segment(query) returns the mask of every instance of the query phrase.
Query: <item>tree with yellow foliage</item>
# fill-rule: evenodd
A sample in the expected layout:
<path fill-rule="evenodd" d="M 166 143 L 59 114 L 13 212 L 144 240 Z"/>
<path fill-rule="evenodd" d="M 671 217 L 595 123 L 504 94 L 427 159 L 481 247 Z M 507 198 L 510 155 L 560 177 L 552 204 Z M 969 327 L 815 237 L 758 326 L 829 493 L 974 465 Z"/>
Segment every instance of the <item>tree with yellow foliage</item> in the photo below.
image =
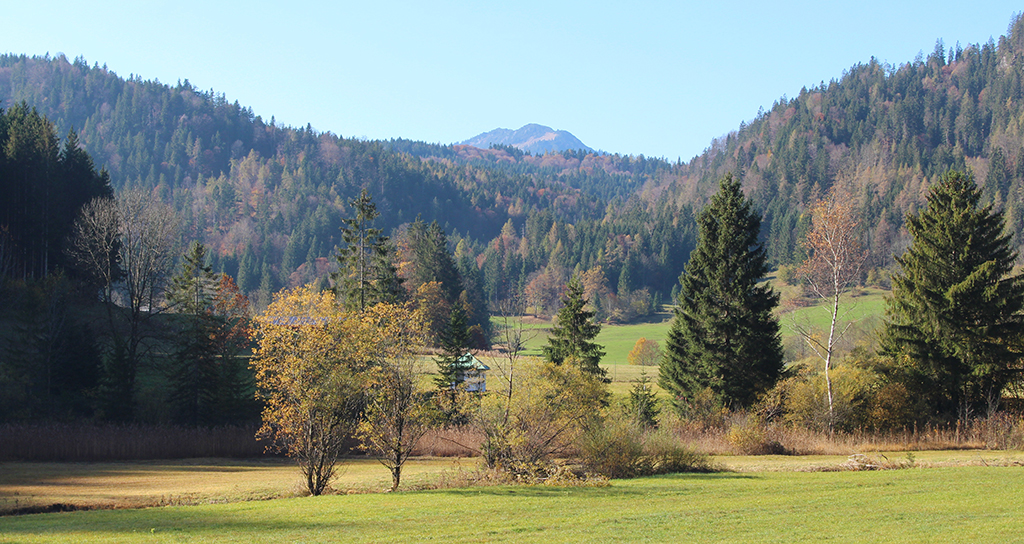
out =
<path fill-rule="evenodd" d="M 662 351 L 657 341 L 641 337 L 636 342 L 633 348 L 627 356 L 627 361 L 629 365 L 652 366 L 657 366 L 660 362 L 662 358 Z"/>
<path fill-rule="evenodd" d="M 356 314 L 341 313 L 333 292 L 318 292 L 307 286 L 278 293 L 264 314 L 255 319 L 258 344 L 252 364 L 255 371 L 257 388 L 265 403 L 259 437 L 272 441 L 278 449 L 297 459 L 304 476 L 307 489 L 313 495 L 321 495 L 333 477 L 339 456 L 344 452 L 344 443 L 358 425 L 363 402 L 361 373 L 369 369 L 370 334 Z"/>
<path fill-rule="evenodd" d="M 253 362 L 258 390 L 266 402 L 260 436 L 274 441 L 275 446 L 298 460 L 310 494 L 320 495 L 329 484 L 347 439 L 357 434 L 364 442 L 364 449 L 376 455 L 392 472 L 395 489 L 398 485 L 402 466 L 416 441 L 430 422 L 424 397 L 416 387 L 414 348 L 422 343 L 422 317 L 405 305 L 378 304 L 359 312 L 341 312 L 333 293 L 306 286 L 279 293 L 263 315 L 256 318 L 258 344 Z"/>
<path fill-rule="evenodd" d="M 438 411 L 430 400 L 428 393 L 419 387 L 419 374 L 413 349 L 423 343 L 424 337 L 423 314 L 406 306 L 379 304 L 368 309 L 362 316 L 364 325 L 375 332 L 374 366 L 368 374 L 367 401 L 364 416 L 357 430 L 363 449 L 375 457 L 392 473 L 392 492 L 398 489 L 404 464 L 411 455 L 416 443 L 437 419 Z"/>

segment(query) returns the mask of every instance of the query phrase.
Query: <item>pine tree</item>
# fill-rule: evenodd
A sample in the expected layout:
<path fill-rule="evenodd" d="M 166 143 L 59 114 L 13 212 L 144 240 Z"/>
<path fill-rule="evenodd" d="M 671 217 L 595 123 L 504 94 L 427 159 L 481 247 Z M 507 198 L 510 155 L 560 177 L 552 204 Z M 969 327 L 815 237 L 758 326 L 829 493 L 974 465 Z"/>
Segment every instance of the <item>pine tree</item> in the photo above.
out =
<path fill-rule="evenodd" d="M 1011 236 L 1004 233 L 1004 215 L 988 206 L 980 207 L 981 192 L 971 177 L 952 170 L 943 176 L 927 197 L 927 205 L 919 214 L 907 216 L 907 227 L 914 241 L 904 254 L 896 259 L 902 270 L 892 277 L 893 293 L 887 301 L 887 321 L 882 335 L 881 352 L 896 361 L 894 374 L 917 398 L 926 402 L 934 414 L 952 415 L 958 411 L 963 415 L 987 402 L 994 408 L 1018 361 L 1024 300 L 1024 281 L 1020 275 L 1009 276 L 1017 256 L 1011 246 Z"/>
<path fill-rule="evenodd" d="M 771 314 L 779 299 L 769 285 L 758 285 L 767 272 L 765 252 L 759 241 L 760 219 L 742 193 L 739 181 L 728 174 L 721 181 L 718 191 L 698 217 L 699 240 L 681 276 L 678 303 L 667 341 L 664 360 L 661 366 L 659 384 L 671 393 L 679 408 L 700 390 L 709 388 L 726 403 L 746 407 L 754 402 L 758 394 L 772 387 L 782 370 L 783 360 L 778 320 Z"/>
<path fill-rule="evenodd" d="M 557 365 L 569 360 L 574 361 L 584 371 L 602 379 L 607 382 L 606 371 L 598 365 L 605 353 L 601 346 L 591 341 L 600 333 L 601 326 L 594 321 L 594 312 L 586 309 L 587 301 L 584 297 L 583 285 L 579 277 L 574 275 L 568 283 L 566 292 L 562 299 L 563 306 L 557 314 L 555 324 L 552 328 L 548 340 L 548 344 L 542 348 L 545 359 Z"/>
<path fill-rule="evenodd" d="M 355 217 L 342 219 L 342 240 L 345 245 L 337 250 L 336 257 L 340 270 L 332 275 L 338 300 L 347 308 L 362 312 L 366 307 L 375 303 L 373 295 L 373 281 L 375 277 L 375 259 L 381 251 L 380 246 L 387 239 L 381 235 L 381 230 L 369 227 L 380 214 L 367 191 L 363 188 L 362 195 L 348 202 L 355 212 Z"/>
<path fill-rule="evenodd" d="M 658 426 L 657 419 L 660 413 L 657 396 L 652 389 L 651 378 L 643 370 L 639 378 L 632 380 L 633 384 L 624 408 L 625 415 L 639 425 L 645 428 L 654 428 Z"/>
<path fill-rule="evenodd" d="M 214 332 L 216 325 L 211 309 L 217 279 L 206 262 L 206 247 L 195 241 L 184 256 L 181 272 L 172 278 L 168 296 L 174 310 L 183 317 L 182 334 L 177 338 L 178 345 L 171 374 L 172 388 L 171 400 L 177 409 L 179 420 L 196 425 L 209 416 L 210 408 L 216 401 L 218 386 Z"/>
<path fill-rule="evenodd" d="M 396 249 L 394 243 L 387 237 L 381 237 L 374 249 L 373 258 L 373 279 L 371 283 L 372 299 L 376 302 L 381 302 L 391 304 L 398 304 L 405 300 L 407 293 L 403 287 L 404 279 L 398 275 L 398 270 L 395 264 Z"/>
<path fill-rule="evenodd" d="M 459 401 L 460 385 L 464 378 L 464 373 L 466 369 L 464 357 L 467 353 L 471 339 L 468 324 L 468 317 L 463 304 L 455 304 L 451 311 L 449 323 L 441 337 L 441 344 L 442 354 L 435 360 L 438 371 L 438 377 L 434 380 L 440 394 L 440 406 L 447 423 L 459 425 L 466 422 L 459 409 Z"/>
<path fill-rule="evenodd" d="M 455 304 L 452 309 L 448 325 L 441 339 L 442 355 L 436 360 L 439 376 L 435 379 L 435 383 L 439 389 L 446 391 L 454 389 L 460 381 L 462 369 L 459 362 L 467 352 L 470 342 L 470 337 L 467 314 L 462 304 Z"/>

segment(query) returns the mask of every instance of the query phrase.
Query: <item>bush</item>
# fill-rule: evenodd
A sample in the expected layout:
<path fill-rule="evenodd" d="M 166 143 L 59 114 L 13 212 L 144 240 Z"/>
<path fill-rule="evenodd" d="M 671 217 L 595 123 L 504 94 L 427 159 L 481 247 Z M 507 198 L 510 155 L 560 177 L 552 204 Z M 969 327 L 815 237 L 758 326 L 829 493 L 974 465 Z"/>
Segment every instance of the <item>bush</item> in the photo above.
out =
<path fill-rule="evenodd" d="M 729 443 L 739 454 L 748 455 L 784 455 L 788 452 L 779 441 L 771 436 L 768 427 L 758 416 L 747 416 L 730 428 L 727 437 Z"/>
<path fill-rule="evenodd" d="M 912 424 L 915 418 L 916 411 L 913 406 L 909 392 L 903 384 L 894 382 L 881 385 L 877 388 L 868 403 L 865 427 L 877 431 L 884 431 L 898 429 Z"/>
<path fill-rule="evenodd" d="M 591 470 L 610 478 L 630 478 L 650 473 L 649 461 L 644 454 L 642 436 L 631 422 L 616 419 L 608 422 L 586 434 L 581 442 L 581 454 L 585 465 Z"/>
<path fill-rule="evenodd" d="M 781 382 L 779 386 L 784 389 L 786 421 L 812 430 L 826 431 L 830 428 L 828 402 L 824 375 L 820 368 L 820 361 L 814 360 L 814 368 L 809 364 L 801 366 L 797 375 Z M 850 364 L 835 365 L 831 372 L 833 400 L 833 419 L 831 428 L 838 430 L 847 431 L 863 426 L 867 418 L 867 410 L 872 391 L 878 385 L 880 377 L 872 371 Z"/>
<path fill-rule="evenodd" d="M 796 267 L 791 265 L 783 265 L 778 268 L 776 276 L 779 281 L 787 285 L 794 285 L 799 282 L 799 278 L 796 272 Z"/>
<path fill-rule="evenodd" d="M 681 444 L 677 438 L 662 430 L 644 430 L 638 427 L 630 419 L 614 418 L 607 421 L 605 425 L 594 429 L 585 436 L 581 443 L 581 454 L 584 465 L 592 471 L 610 478 L 628 478 L 658 474 L 689 472 L 711 472 L 713 467 L 707 455 L 687 448 Z"/>
<path fill-rule="evenodd" d="M 729 411 L 710 388 L 705 388 L 695 394 L 693 399 L 686 403 L 677 402 L 676 406 L 682 420 L 695 424 L 704 429 L 719 428 L 724 428 Z"/>

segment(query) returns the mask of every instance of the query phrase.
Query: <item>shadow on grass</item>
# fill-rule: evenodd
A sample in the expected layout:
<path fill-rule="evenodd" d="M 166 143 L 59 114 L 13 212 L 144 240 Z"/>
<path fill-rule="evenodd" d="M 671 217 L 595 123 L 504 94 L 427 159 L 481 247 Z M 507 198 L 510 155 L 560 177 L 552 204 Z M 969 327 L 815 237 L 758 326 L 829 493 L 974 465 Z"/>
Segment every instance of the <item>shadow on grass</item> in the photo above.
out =
<path fill-rule="evenodd" d="M 428 521 L 440 503 L 455 509 L 470 507 L 500 518 L 503 512 L 554 512 L 569 504 L 601 504 L 611 503 L 635 504 L 653 495 L 694 495 L 714 481 L 755 480 L 755 475 L 722 472 L 707 474 L 674 474 L 631 480 L 616 480 L 604 487 L 509 486 L 479 487 L 365 495 L 296 498 L 242 503 L 128 510 L 102 510 L 31 514 L 0 519 L 4 534 L 15 539 L 31 535 L 44 535 L 56 541 L 71 541 L 84 534 L 99 535 L 117 541 L 148 538 L 161 535 L 182 538 L 238 540 L 261 535 L 263 539 L 282 538 L 303 540 L 330 533 L 336 539 L 375 540 L 375 535 L 383 537 L 393 524 L 420 518 Z M 477 531 L 508 530 L 519 524 L 522 531 L 533 530 L 516 521 L 514 515 L 499 527 L 478 527 Z M 404 530 L 437 530 L 435 526 L 414 526 Z"/>

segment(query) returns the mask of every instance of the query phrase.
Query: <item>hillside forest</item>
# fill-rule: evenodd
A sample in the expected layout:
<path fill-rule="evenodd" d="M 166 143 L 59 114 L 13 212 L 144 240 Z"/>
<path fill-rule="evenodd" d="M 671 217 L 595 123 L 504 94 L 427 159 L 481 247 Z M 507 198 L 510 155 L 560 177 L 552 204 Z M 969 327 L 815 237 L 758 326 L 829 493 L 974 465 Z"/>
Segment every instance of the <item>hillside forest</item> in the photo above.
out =
<path fill-rule="evenodd" d="M 244 365 L 214 379 L 224 391 L 205 391 L 197 384 L 179 383 L 171 403 L 139 410 L 130 400 L 159 376 L 174 376 L 184 363 L 198 318 L 187 320 L 187 276 L 205 281 L 222 327 L 213 336 L 224 356 L 250 349 L 238 327 L 244 316 L 269 308 L 274 293 L 311 284 L 322 290 L 338 287 L 342 248 L 351 247 L 353 229 L 371 229 L 404 294 L 467 309 L 474 347 L 487 348 L 494 340 L 490 319 L 504 301 L 522 296 L 528 313 L 549 317 L 560 311 L 569 277 L 577 276 L 597 322 L 626 323 L 649 315 L 678 296 L 682 272 L 698 242 L 698 218 L 729 173 L 760 217 L 760 243 L 767 268 L 791 270 L 808 258 L 803 241 L 812 227 L 811 206 L 838 187 L 854 201 L 858 238 L 868 256 L 857 283 L 888 286 L 897 258 L 912 243 L 905 219 L 925 207 L 926 195 L 950 169 L 970 173 L 981 189 L 980 203 L 1003 212 L 1014 249 L 1020 249 L 1024 234 L 1024 17 L 1016 16 L 998 41 L 962 46 L 936 42 L 932 51 L 898 66 L 871 60 L 851 67 L 839 77 L 781 99 L 688 161 L 577 150 L 534 155 L 503 144 L 486 149 L 403 140 L 369 141 L 303 127 L 282 126 L 213 90 L 118 75 L 104 65 L 62 56 L 0 55 L 0 195 L 0 262 L 6 346 L 17 346 L 0 375 L 0 419 L 99 417 L 126 421 L 140 418 L 205 424 L 199 404 L 230 399 L 217 410 L 231 420 L 257 417 Z M 129 237 L 99 249 L 75 247 L 76 216 L 102 217 L 104 210 L 88 207 L 95 197 L 116 197 L 120 230 L 135 224 L 158 240 L 162 257 L 133 273 Z M 100 350 L 100 327 L 124 340 Z M 443 325 L 438 316 L 431 344 L 441 346 Z M 364 197 L 373 202 L 373 213 L 362 214 L 357 203 Z M 144 283 L 131 288 L 134 273 Z"/>

